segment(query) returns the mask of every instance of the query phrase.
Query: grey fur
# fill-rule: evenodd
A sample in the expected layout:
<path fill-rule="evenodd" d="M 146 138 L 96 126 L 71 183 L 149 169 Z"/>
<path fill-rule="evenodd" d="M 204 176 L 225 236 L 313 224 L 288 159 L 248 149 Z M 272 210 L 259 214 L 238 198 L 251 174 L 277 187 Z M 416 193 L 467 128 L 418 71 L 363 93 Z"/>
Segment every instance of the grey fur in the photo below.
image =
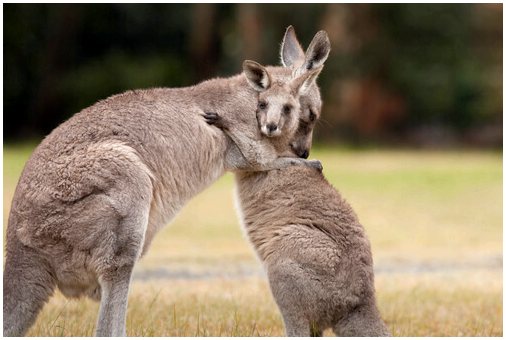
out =
<path fill-rule="evenodd" d="M 289 26 L 286 31 L 281 45 L 280 54 L 282 64 L 292 69 L 293 77 L 299 76 L 311 70 L 321 68 L 329 55 L 331 47 L 329 38 L 325 31 L 320 31 L 314 36 L 305 54 L 297 38 L 293 26 Z M 300 123 L 298 128 L 290 143 L 291 150 L 300 157 L 307 158 L 312 144 L 312 135 L 315 123 L 320 117 L 322 102 L 317 86 L 313 86 L 299 99 L 300 105 Z"/>
<path fill-rule="evenodd" d="M 4 277 L 4 336 L 24 335 L 57 286 L 68 297 L 88 296 L 101 301 L 96 335 L 125 335 L 125 320 L 128 290 L 132 269 L 138 258 L 146 252 L 156 232 L 173 218 L 186 202 L 221 176 L 227 168 L 240 168 L 243 160 L 235 145 L 219 131 L 207 125 L 201 116 L 207 112 L 217 112 L 237 119 L 249 128 L 243 133 L 257 136 L 257 121 L 255 115 L 258 94 L 242 74 L 231 78 L 209 80 L 192 87 L 173 89 L 161 88 L 126 92 L 103 100 L 78 113 L 57 128 L 41 142 L 25 165 L 14 195 L 7 228 L 7 244 Z M 270 142 L 260 141 L 259 149 L 263 150 L 255 161 L 261 169 L 275 159 Z M 312 86 L 300 100 L 304 107 L 320 109 L 321 104 L 318 87 Z M 289 81 L 294 69 L 280 67 L 268 67 L 273 81 Z M 293 141 L 294 145 L 310 146 L 305 136 Z"/>
<path fill-rule="evenodd" d="M 237 148 L 231 148 L 226 159 L 226 166 L 227 170 L 265 171 L 275 169 L 280 169 L 288 166 L 299 165 L 321 168 L 321 164 L 317 161 L 307 161 L 293 157 L 293 150 L 287 148 L 286 139 L 282 137 L 283 131 L 294 131 L 299 127 L 300 98 L 306 94 L 310 94 L 321 68 L 309 71 L 296 78 L 282 81 L 271 81 L 272 77 L 268 69 L 257 63 L 246 61 L 244 65 L 245 73 L 247 78 L 255 78 L 249 80 L 250 84 L 258 93 L 258 102 L 264 104 L 264 107 L 258 106 L 256 113 L 258 128 L 251 132 L 251 126 L 246 126 L 247 122 L 235 116 L 225 116 L 214 113 L 209 113 L 204 116 L 209 124 L 213 124 L 223 130 L 228 129 L 224 122 L 233 121 L 233 129 L 227 133 Z M 275 134 L 265 128 L 270 125 L 276 126 Z M 261 135 L 265 135 L 272 138 L 265 138 Z M 290 111 L 286 112 L 287 107 Z"/>
<path fill-rule="evenodd" d="M 289 26 L 286 30 L 282 43 L 280 51 L 281 63 L 286 67 L 291 67 L 295 63 L 300 60 L 304 60 L 304 52 L 296 36 L 293 26 Z"/>
<path fill-rule="evenodd" d="M 351 207 L 328 182 L 320 171 L 306 167 L 290 167 L 277 170 L 259 172 L 253 168 L 249 172 L 244 169 L 236 174 L 238 204 L 243 225 L 254 248 L 265 267 L 273 295 L 283 316 L 287 336 L 321 335 L 325 329 L 332 328 L 337 336 L 386 336 L 390 335 L 377 310 L 375 297 L 373 263 L 370 245 L 363 228 Z M 223 117 L 215 119 L 216 123 L 237 145 L 240 150 L 254 148 L 258 143 L 241 136 L 243 129 L 237 129 L 237 122 Z M 275 143 L 281 152 L 283 144 L 287 150 L 297 127 L 286 120 L 282 133 L 278 135 Z M 295 111 L 287 120 L 298 121 L 299 115 Z M 263 101 L 269 101 L 270 92 L 266 91 Z M 273 96 L 280 98 L 279 89 Z M 242 152 L 245 157 L 251 152 Z"/>
<path fill-rule="evenodd" d="M 388 336 L 389 334 L 376 306 L 373 266 L 370 244 L 361 225 L 351 207 L 328 182 L 318 170 L 305 167 L 292 167 L 268 172 L 244 172 L 236 174 L 238 204 L 246 232 L 266 270 L 273 296 L 281 311 L 288 336 L 302 336 L 319 335 L 329 327 L 339 336 Z"/>

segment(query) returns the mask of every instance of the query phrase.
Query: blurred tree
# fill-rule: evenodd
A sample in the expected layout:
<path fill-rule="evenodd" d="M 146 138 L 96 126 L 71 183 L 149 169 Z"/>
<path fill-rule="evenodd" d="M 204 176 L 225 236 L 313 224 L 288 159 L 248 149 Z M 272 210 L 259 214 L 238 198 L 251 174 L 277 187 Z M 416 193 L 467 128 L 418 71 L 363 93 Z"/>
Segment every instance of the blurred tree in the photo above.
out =
<path fill-rule="evenodd" d="M 317 30 L 326 29 L 332 42 L 332 51 L 319 81 L 325 103 L 322 122 L 315 137 L 320 139 L 389 140 L 394 137 L 404 140 L 441 140 L 443 130 L 463 140 L 488 144 L 502 144 L 502 4 L 71 4 L 4 4 L 4 137 L 9 140 L 16 138 L 39 137 L 47 133 L 69 116 L 103 98 L 129 89 L 162 86 L 186 86 L 213 76 L 225 76 L 240 72 L 243 58 L 253 59 L 265 64 L 279 64 L 279 45 L 286 26 L 293 24 L 305 48 Z"/>
<path fill-rule="evenodd" d="M 493 124 L 496 145 L 502 144 L 502 105 L 498 99 L 502 90 L 502 62 L 494 56 L 502 52 L 502 5 L 473 5 L 407 4 L 385 5 L 328 4 L 321 24 L 329 33 L 333 45 L 334 61 L 324 75 L 329 73 L 337 76 L 328 86 L 326 113 L 330 106 L 334 108 L 333 115 L 324 116 L 339 128 L 325 131 L 327 136 L 335 135 L 336 130 L 349 137 L 385 137 L 389 135 L 399 135 L 400 129 L 421 138 L 420 142 L 426 142 L 435 137 L 426 126 L 437 127 L 451 133 L 465 134 L 476 127 Z M 473 31 L 487 27 L 488 48 L 483 45 L 473 51 Z M 477 17 L 487 15 L 492 25 L 477 24 Z M 484 89 L 491 86 L 495 89 L 492 96 Z M 480 59 L 477 50 L 487 55 Z M 492 129 L 486 128 L 488 134 Z"/>
<path fill-rule="evenodd" d="M 261 29 L 262 25 L 261 18 L 257 4 L 249 3 L 242 3 L 237 5 L 237 21 L 240 34 L 240 41 L 242 48 L 242 55 L 241 59 L 248 59 L 262 62 L 261 61 L 262 53 L 262 35 Z"/>
<path fill-rule="evenodd" d="M 65 4 L 57 7 L 49 13 L 48 18 L 47 36 L 41 49 L 40 54 L 40 61 L 42 66 L 39 70 L 39 81 L 35 88 L 35 93 L 29 105 L 28 112 L 30 113 L 29 122 L 29 128 L 34 130 L 41 129 L 45 131 L 54 128 L 53 124 L 53 120 L 63 120 L 62 111 L 58 108 L 64 100 L 63 94 L 57 86 L 58 79 L 68 70 L 69 64 L 69 60 L 72 50 L 68 48 L 73 46 L 72 42 L 75 41 L 76 30 L 78 26 L 80 17 L 79 8 L 75 9 L 69 5 Z M 53 117 L 53 119 L 47 119 L 47 117 Z"/>
<path fill-rule="evenodd" d="M 377 18 L 374 14 L 371 5 L 328 4 L 323 20 L 322 26 L 329 33 L 329 37 L 334 48 L 334 58 L 341 61 L 333 64 L 335 73 L 339 78 L 331 84 L 329 89 L 328 104 L 335 108 L 334 116 L 327 117 L 330 121 L 334 121 L 346 128 L 364 136 L 376 136 L 406 117 L 406 108 L 403 98 L 388 84 L 387 65 L 390 51 L 387 45 L 382 43 L 384 39 Z"/>
<path fill-rule="evenodd" d="M 193 4 L 191 32 L 190 37 L 190 49 L 191 59 L 194 70 L 194 78 L 199 79 L 203 79 L 215 76 L 217 63 L 219 58 L 217 45 L 218 45 L 216 21 L 216 5 L 209 3 Z"/>

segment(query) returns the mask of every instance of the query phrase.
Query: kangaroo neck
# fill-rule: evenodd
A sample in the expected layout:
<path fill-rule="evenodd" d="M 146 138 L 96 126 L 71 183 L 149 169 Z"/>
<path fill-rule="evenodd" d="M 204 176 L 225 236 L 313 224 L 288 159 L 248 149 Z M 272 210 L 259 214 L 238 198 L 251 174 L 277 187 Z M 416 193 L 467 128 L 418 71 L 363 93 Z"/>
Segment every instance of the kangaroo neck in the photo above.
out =
<path fill-rule="evenodd" d="M 194 102 L 205 111 L 213 111 L 222 114 L 253 114 L 255 110 L 258 97 L 258 93 L 249 86 L 243 74 L 228 78 L 217 78 L 205 81 L 191 88 L 191 92 Z"/>

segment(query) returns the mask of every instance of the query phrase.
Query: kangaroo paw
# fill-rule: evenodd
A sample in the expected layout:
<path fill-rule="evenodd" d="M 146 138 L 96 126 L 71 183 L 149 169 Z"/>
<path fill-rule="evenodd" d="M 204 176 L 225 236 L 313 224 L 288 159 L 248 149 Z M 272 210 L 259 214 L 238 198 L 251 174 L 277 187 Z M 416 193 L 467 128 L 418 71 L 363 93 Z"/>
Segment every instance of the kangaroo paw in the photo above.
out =
<path fill-rule="evenodd" d="M 202 115 L 208 124 L 211 125 L 215 126 L 221 129 L 226 129 L 227 127 L 225 121 L 221 116 L 216 113 L 212 112 L 206 112 Z"/>
<path fill-rule="evenodd" d="M 323 167 L 320 161 L 318 160 L 311 160 L 306 162 L 307 166 L 314 168 L 322 172 L 323 168 Z"/>

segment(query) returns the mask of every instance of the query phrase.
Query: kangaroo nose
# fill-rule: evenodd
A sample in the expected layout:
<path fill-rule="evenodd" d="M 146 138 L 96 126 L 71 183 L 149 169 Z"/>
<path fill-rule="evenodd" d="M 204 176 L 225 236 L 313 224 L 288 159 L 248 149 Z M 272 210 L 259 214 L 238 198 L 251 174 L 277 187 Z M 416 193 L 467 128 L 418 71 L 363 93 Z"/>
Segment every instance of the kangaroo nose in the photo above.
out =
<path fill-rule="evenodd" d="M 271 132 L 275 132 L 273 131 L 277 130 L 277 125 L 272 123 L 268 123 L 270 124 L 266 124 L 268 125 L 266 126 L 268 131 Z"/>
<path fill-rule="evenodd" d="M 307 159 L 309 155 L 309 151 L 307 150 L 302 150 L 298 152 L 297 155 L 302 158 Z"/>

